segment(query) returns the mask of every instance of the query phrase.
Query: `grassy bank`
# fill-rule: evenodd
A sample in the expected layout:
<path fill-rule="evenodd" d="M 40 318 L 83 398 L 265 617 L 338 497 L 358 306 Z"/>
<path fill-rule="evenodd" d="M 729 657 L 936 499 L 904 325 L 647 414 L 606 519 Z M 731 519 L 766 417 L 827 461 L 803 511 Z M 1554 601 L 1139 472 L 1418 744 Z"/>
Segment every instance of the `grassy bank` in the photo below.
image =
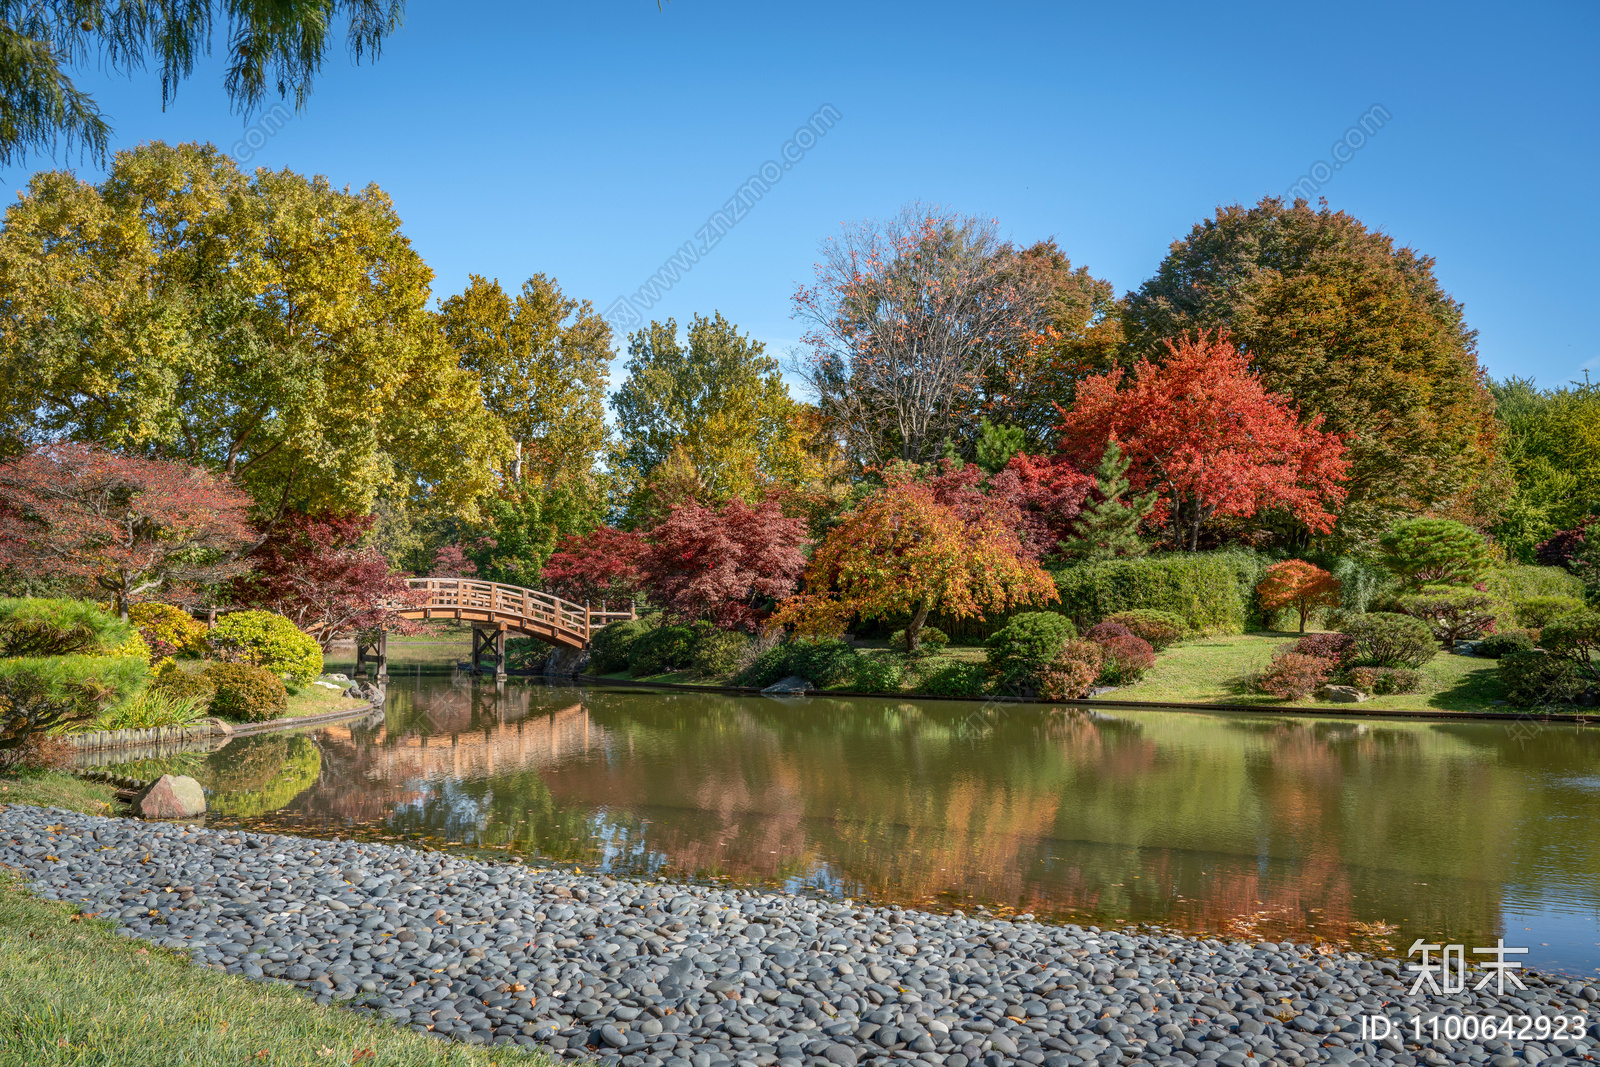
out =
<path fill-rule="evenodd" d="M 103 783 L 89 782 L 66 773 L 57 771 L 23 771 L 12 776 L 0 775 L 0 805 L 17 804 L 62 808 L 97 815 L 113 814 L 114 789 Z"/>
<path fill-rule="evenodd" d="M 0 874 L 0 1051 L 0 1065 L 105 1065 L 109 1067 L 149 1067 L 257 1064 L 466 1065 L 551 1063 L 548 1056 L 522 1051 L 476 1049 L 369 1020 L 336 1007 L 322 1007 L 288 987 L 264 985 L 193 966 L 184 956 L 117 935 L 112 922 L 84 917 L 72 906 L 36 899 L 26 893 L 13 875 Z"/>

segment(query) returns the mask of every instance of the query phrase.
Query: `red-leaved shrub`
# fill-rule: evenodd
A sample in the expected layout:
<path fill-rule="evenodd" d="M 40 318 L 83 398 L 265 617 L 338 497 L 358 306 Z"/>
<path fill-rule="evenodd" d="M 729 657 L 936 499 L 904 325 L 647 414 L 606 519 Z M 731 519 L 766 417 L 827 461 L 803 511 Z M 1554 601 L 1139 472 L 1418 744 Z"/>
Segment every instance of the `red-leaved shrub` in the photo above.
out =
<path fill-rule="evenodd" d="M 1090 627 L 1084 634 L 1085 639 L 1102 644 L 1113 638 L 1134 636 L 1133 631 L 1126 626 L 1115 622 L 1102 621 Z"/>
<path fill-rule="evenodd" d="M 1103 674 L 1104 680 L 1118 684 L 1129 684 L 1135 682 L 1154 664 L 1155 658 L 1153 648 L 1147 641 L 1131 634 L 1123 636 L 1113 636 L 1099 642 L 1106 653 Z"/>
<path fill-rule="evenodd" d="M 1302 700 L 1327 681 L 1337 666 L 1335 660 L 1288 651 L 1277 655 L 1269 666 L 1256 680 L 1256 686 L 1260 691 L 1285 700 Z"/>
<path fill-rule="evenodd" d="M 1301 636 L 1292 647 L 1291 651 L 1304 655 L 1331 660 L 1341 664 L 1349 654 L 1354 642 L 1352 636 L 1342 633 L 1331 632 L 1327 633 L 1312 633 Z"/>

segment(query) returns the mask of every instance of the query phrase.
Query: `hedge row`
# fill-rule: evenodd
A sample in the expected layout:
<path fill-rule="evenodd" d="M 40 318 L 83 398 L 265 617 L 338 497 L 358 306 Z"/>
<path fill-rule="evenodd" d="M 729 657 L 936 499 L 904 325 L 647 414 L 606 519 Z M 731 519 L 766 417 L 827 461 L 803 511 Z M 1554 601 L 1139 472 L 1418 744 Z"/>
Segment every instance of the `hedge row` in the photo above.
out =
<path fill-rule="evenodd" d="M 1107 616 L 1134 610 L 1160 610 L 1180 616 L 1191 631 L 1211 633 L 1244 633 L 1261 622 L 1254 600 L 1254 589 L 1264 574 L 1268 561 L 1250 552 L 1221 551 L 1204 553 L 1162 555 L 1109 561 L 1060 569 L 1053 573 L 1061 601 L 1053 607 L 1083 628 Z"/>

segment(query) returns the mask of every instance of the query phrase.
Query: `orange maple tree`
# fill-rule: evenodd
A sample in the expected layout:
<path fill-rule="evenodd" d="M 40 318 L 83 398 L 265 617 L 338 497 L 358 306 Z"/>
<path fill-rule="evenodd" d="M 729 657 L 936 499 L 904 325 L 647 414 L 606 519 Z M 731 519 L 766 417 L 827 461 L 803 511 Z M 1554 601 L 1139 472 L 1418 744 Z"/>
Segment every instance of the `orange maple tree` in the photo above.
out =
<path fill-rule="evenodd" d="M 1327 571 L 1303 560 L 1294 559 L 1284 561 L 1267 568 L 1265 576 L 1255 589 L 1262 607 L 1271 610 L 1292 606 L 1299 612 L 1299 633 L 1304 633 L 1309 615 L 1318 606 L 1336 607 L 1340 602 L 1341 582 Z"/>
<path fill-rule="evenodd" d="M 886 487 L 843 518 L 816 550 L 805 573 L 806 594 L 785 600 L 771 621 L 808 635 L 840 634 L 852 616 L 871 618 L 910 614 L 905 630 L 908 650 L 916 650 L 928 616 L 934 609 L 959 619 L 1056 599 L 1055 582 L 1027 554 L 1018 533 L 1020 520 L 1015 504 L 994 496 L 964 514 L 939 500 L 935 487 L 918 480 L 915 465 L 894 465 L 885 473 Z"/>
<path fill-rule="evenodd" d="M 1168 356 L 1161 364 L 1139 359 L 1130 378 L 1121 367 L 1081 382 L 1072 409 L 1063 411 L 1061 449 L 1085 469 L 1092 469 L 1113 437 L 1131 462 L 1127 477 L 1137 489 L 1155 489 L 1163 496 L 1152 520 L 1169 524 L 1177 546 L 1197 549 L 1201 527 L 1214 516 L 1249 517 L 1266 508 L 1285 509 L 1314 532 L 1328 532 L 1346 493 L 1342 485 L 1349 463 L 1341 437 L 1321 431 L 1321 416 L 1302 421 L 1291 399 L 1268 390 L 1224 332 L 1166 342 Z"/>

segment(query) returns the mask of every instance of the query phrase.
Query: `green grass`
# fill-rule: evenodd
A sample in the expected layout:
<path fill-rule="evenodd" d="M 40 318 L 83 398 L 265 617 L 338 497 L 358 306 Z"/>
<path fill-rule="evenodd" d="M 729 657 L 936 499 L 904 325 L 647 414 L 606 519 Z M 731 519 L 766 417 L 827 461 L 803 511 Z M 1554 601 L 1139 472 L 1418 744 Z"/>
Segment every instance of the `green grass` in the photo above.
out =
<path fill-rule="evenodd" d="M 87 781 L 59 771 L 24 771 L 0 775 L 0 805 L 19 804 L 62 808 L 95 815 L 113 814 L 114 789 L 109 785 Z"/>
<path fill-rule="evenodd" d="M 114 934 L 114 923 L 80 916 L 76 907 L 32 898 L 12 875 L 0 877 L 0 1067 L 49 1067 L 53 1065 L 132 1067 L 275 1065 L 426 1065 L 551 1064 L 552 1057 L 519 1049 L 482 1049 L 440 1040 L 315 1003 L 299 992 L 195 967 L 185 956 Z"/>
<path fill-rule="evenodd" d="M 1293 632 L 1265 632 L 1202 638 L 1176 645 L 1158 654 L 1155 667 L 1138 683 L 1118 689 L 1110 698 L 1162 702 L 1230 703 L 1282 707 L 1350 708 L 1365 711 L 1388 710 L 1434 710 L 1444 712 L 1507 712 L 1513 710 L 1492 704 L 1503 697 L 1497 678 L 1496 661 L 1450 654 L 1442 651 L 1420 669 L 1425 682 L 1422 693 L 1376 696 L 1358 705 L 1335 705 L 1310 699 L 1289 703 L 1244 689 L 1243 678 L 1266 667 L 1276 650 L 1298 638 Z"/>

